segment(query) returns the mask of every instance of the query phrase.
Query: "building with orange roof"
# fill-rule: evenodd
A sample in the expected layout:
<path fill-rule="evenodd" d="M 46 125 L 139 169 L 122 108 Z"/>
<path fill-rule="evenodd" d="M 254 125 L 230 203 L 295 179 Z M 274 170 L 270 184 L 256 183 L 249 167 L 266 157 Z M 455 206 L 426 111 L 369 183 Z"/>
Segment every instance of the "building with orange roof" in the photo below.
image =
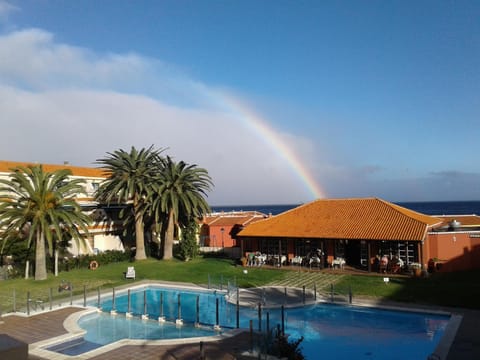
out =
<path fill-rule="evenodd" d="M 107 176 L 106 172 L 102 169 L 96 168 L 73 166 L 67 162 L 62 165 L 50 164 L 45 164 L 41 163 L 44 171 L 49 172 L 53 172 L 58 170 L 69 169 L 72 173 L 71 178 L 82 179 L 85 183 L 85 194 L 79 194 L 77 200 L 81 205 L 96 204 L 94 200 L 94 194 L 101 182 L 105 180 Z M 39 165 L 39 163 L 27 162 L 17 162 L 0 160 L 0 178 L 8 178 L 13 169 L 17 167 L 26 167 L 34 165 Z"/>
<path fill-rule="evenodd" d="M 217 250 L 228 248 L 240 247 L 240 245 L 237 241 L 236 236 L 240 230 L 251 224 L 268 217 L 267 215 L 257 211 L 233 211 L 231 212 L 221 212 L 209 214 L 202 219 L 200 227 L 200 245 L 203 247 L 208 247 Z"/>
<path fill-rule="evenodd" d="M 252 224 L 236 234 L 240 240 L 242 253 L 255 252 L 284 256 L 290 261 L 295 258 L 308 256 L 313 253 L 323 253 L 322 264 L 343 264 L 343 260 L 348 265 L 372 271 L 378 264 L 378 259 L 386 256 L 390 262 L 394 259 L 406 265 L 421 264 L 426 263 L 425 244 L 428 239 L 428 232 L 443 224 L 443 220 L 436 217 L 425 215 L 377 198 L 360 198 L 356 199 L 321 199 L 305 204 L 273 217 Z"/>
<path fill-rule="evenodd" d="M 453 271 L 459 271 L 480 268 L 480 216 L 474 215 L 444 215 L 436 217 L 442 220 L 442 225 L 431 230 L 428 234 L 428 240 L 425 247 L 425 256 L 428 260 L 428 266 L 429 271 L 440 271 L 444 272 Z"/>
<path fill-rule="evenodd" d="M 75 242 L 72 242 L 70 252 L 74 255 L 80 255 L 86 252 L 91 253 L 96 251 L 113 250 L 119 250 L 123 249 L 123 245 L 120 239 L 119 235 L 123 230 L 123 223 L 118 217 L 119 207 L 113 207 L 107 208 L 98 206 L 99 204 L 94 200 L 94 195 L 99 186 L 107 178 L 107 173 L 100 168 L 96 168 L 73 166 L 65 162 L 63 165 L 49 164 L 41 164 L 45 172 L 53 172 L 58 170 L 67 169 L 72 172 L 71 179 L 80 179 L 84 181 L 84 193 L 78 195 L 76 199 L 82 208 L 84 212 L 91 216 L 94 222 L 89 228 L 89 236 L 87 239 L 87 249 L 83 249 L 78 247 Z M 9 178 L 14 168 L 21 167 L 27 167 L 33 165 L 40 165 L 36 163 L 6 161 L 0 160 L 0 178 Z"/>

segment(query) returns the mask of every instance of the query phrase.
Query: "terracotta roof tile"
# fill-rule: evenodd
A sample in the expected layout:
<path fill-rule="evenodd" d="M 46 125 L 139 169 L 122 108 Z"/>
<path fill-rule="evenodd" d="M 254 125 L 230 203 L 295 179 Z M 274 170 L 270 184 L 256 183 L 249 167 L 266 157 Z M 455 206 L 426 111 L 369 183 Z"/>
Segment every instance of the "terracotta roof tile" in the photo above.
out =
<path fill-rule="evenodd" d="M 359 199 L 320 199 L 293 209 L 273 217 L 251 224 L 240 232 L 237 236 L 246 237 L 276 237 L 309 238 L 356 239 L 419 241 L 424 239 L 427 229 L 442 222 L 440 219 L 422 214 L 376 198 L 363 198 Z"/>
<path fill-rule="evenodd" d="M 98 168 L 82 167 L 74 166 L 67 164 L 63 165 L 45 164 L 41 164 L 45 171 L 51 172 L 62 169 L 70 169 L 73 176 L 94 177 L 99 178 L 106 178 L 106 174 L 103 170 Z M 0 172 L 10 173 L 12 168 L 19 166 L 39 165 L 38 164 L 29 162 L 20 162 L 6 161 L 0 160 Z"/>

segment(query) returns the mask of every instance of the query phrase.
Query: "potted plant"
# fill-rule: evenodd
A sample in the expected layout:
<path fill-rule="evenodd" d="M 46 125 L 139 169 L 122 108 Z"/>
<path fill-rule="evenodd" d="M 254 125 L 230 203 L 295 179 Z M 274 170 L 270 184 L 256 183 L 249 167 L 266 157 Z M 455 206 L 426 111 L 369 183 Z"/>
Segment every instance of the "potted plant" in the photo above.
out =
<path fill-rule="evenodd" d="M 410 266 L 411 269 L 414 277 L 421 277 L 421 271 L 422 273 L 421 264 L 419 263 L 411 263 Z"/>
<path fill-rule="evenodd" d="M 240 260 L 241 263 L 244 268 L 247 264 L 247 259 L 246 257 L 242 257 Z"/>

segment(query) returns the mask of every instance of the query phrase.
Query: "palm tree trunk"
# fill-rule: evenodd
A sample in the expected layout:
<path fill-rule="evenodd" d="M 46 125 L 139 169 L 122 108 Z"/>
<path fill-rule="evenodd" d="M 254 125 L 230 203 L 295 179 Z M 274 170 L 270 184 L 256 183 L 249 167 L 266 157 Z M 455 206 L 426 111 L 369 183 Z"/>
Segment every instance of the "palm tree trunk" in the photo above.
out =
<path fill-rule="evenodd" d="M 168 224 L 166 232 L 165 240 L 164 245 L 164 254 L 163 259 L 168 260 L 173 258 L 173 254 L 174 222 L 174 215 L 172 209 L 169 213 L 168 220 Z"/>
<path fill-rule="evenodd" d="M 44 235 L 42 231 L 38 230 L 36 236 L 36 250 L 35 273 L 35 280 L 43 280 L 47 279 L 46 261 L 45 244 L 45 240 Z"/>
<path fill-rule="evenodd" d="M 135 211 L 135 225 L 136 247 L 136 251 L 135 260 L 143 260 L 147 259 L 145 251 L 144 230 L 143 217 L 138 211 Z"/>
<path fill-rule="evenodd" d="M 29 279 L 30 263 L 30 261 L 28 260 L 26 260 L 25 269 L 25 279 Z"/>
<path fill-rule="evenodd" d="M 55 260 L 54 269 L 55 277 L 59 276 L 58 275 L 58 249 L 55 249 Z"/>

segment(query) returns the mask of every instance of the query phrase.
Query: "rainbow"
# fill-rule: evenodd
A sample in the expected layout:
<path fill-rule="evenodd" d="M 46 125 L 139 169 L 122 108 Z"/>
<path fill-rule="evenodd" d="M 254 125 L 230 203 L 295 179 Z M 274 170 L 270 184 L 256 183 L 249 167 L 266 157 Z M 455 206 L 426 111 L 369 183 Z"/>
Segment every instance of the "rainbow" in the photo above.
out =
<path fill-rule="evenodd" d="M 285 144 L 276 132 L 269 126 L 267 121 L 257 114 L 251 109 L 236 98 L 223 92 L 216 92 L 214 96 L 218 99 L 220 98 L 222 103 L 227 110 L 242 121 L 263 141 L 269 146 L 285 160 L 295 174 L 304 185 L 306 189 L 313 199 L 322 198 L 326 198 L 326 193 L 315 180 L 309 170 L 302 162 L 290 147 Z"/>

